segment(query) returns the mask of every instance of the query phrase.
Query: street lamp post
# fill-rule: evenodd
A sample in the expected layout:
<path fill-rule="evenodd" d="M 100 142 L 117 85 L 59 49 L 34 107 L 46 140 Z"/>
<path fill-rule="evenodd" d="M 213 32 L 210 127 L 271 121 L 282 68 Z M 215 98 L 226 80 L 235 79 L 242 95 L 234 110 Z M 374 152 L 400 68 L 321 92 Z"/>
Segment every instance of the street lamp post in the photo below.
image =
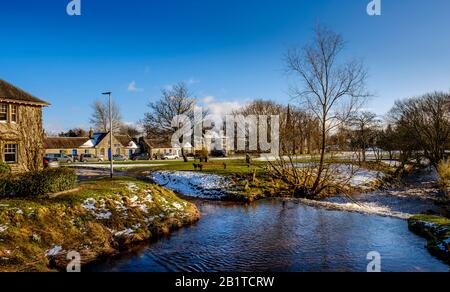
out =
<path fill-rule="evenodd" d="M 110 176 L 112 179 L 114 174 L 113 163 L 113 130 L 112 111 L 112 92 L 106 92 L 102 94 L 104 95 L 108 95 L 109 97 L 109 112 L 110 132 L 110 147 L 109 151 L 110 165 Z"/>

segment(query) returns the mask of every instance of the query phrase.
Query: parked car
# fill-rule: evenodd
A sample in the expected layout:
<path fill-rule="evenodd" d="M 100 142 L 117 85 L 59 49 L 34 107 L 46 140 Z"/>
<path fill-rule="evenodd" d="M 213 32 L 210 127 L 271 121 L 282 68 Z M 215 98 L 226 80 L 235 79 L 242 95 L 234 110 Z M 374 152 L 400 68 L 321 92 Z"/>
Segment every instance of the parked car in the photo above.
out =
<path fill-rule="evenodd" d="M 44 157 L 43 162 L 44 168 L 59 168 L 60 166 L 59 162 L 55 160 L 50 161 L 49 159 L 45 158 Z"/>
<path fill-rule="evenodd" d="M 96 155 L 92 154 L 82 154 L 80 158 L 80 161 L 84 163 L 91 162 L 101 162 L 104 160 Z"/>
<path fill-rule="evenodd" d="M 147 161 L 151 160 L 151 158 L 148 154 L 144 153 L 139 153 L 141 154 L 136 154 L 131 157 L 131 160 L 136 161 Z"/>
<path fill-rule="evenodd" d="M 73 163 L 72 158 L 65 154 L 47 154 L 46 156 L 45 154 L 45 159 L 46 159 L 50 162 L 56 162 L 54 161 L 61 163 Z"/>
<path fill-rule="evenodd" d="M 127 161 L 128 159 L 126 156 L 122 155 L 114 155 L 113 157 L 113 161 Z"/>
<path fill-rule="evenodd" d="M 214 150 L 211 152 L 211 156 L 214 157 L 224 158 L 227 157 L 227 154 L 225 150 Z"/>
<path fill-rule="evenodd" d="M 72 160 L 72 162 L 79 162 L 79 157 L 80 156 L 71 154 L 67 156 L 70 157 Z"/>
<path fill-rule="evenodd" d="M 161 158 L 163 160 L 175 160 L 180 158 L 178 154 L 175 154 L 168 153 L 164 154 Z"/>

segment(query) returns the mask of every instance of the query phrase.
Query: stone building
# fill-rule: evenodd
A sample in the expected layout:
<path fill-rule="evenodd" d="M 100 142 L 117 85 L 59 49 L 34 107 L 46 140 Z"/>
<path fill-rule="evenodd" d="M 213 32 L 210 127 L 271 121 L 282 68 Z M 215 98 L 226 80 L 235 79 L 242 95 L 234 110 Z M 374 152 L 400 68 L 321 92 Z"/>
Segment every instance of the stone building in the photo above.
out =
<path fill-rule="evenodd" d="M 74 138 L 58 137 L 45 137 L 45 154 L 67 154 L 77 156 L 84 154 L 94 154 L 103 159 L 104 160 L 109 160 L 110 156 L 110 137 L 109 133 L 95 133 L 91 131 L 88 137 L 78 137 Z M 139 151 L 139 146 L 130 137 L 122 135 L 113 135 L 113 155 L 122 155 L 129 158 Z"/>
<path fill-rule="evenodd" d="M 43 168 L 43 155 L 44 151 L 43 142 L 44 136 L 42 122 L 42 108 L 50 105 L 46 102 L 37 98 L 5 81 L 0 80 L 0 160 L 10 165 L 14 172 L 21 172 L 37 170 Z"/>

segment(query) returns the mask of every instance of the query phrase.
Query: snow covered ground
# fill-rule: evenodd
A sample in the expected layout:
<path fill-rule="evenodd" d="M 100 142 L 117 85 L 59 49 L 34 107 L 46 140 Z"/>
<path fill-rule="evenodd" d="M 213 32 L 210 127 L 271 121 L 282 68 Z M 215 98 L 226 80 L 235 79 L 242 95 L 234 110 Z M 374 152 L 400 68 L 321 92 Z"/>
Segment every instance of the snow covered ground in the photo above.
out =
<path fill-rule="evenodd" d="M 347 165 L 341 164 L 342 165 L 335 164 L 331 166 L 333 167 L 337 173 L 337 179 L 347 183 L 352 187 L 355 187 L 365 189 L 369 189 L 373 187 L 376 183 L 384 177 L 384 173 L 379 171 L 375 171 L 357 167 L 351 165 Z"/>
<path fill-rule="evenodd" d="M 220 199 L 225 197 L 230 192 L 229 188 L 231 184 L 229 180 L 224 177 L 216 175 L 191 172 L 172 172 L 164 171 L 162 172 L 155 172 L 149 177 L 152 179 L 158 184 L 183 195 L 208 199 Z"/>
<path fill-rule="evenodd" d="M 363 190 L 369 190 L 373 188 L 373 186 L 385 176 L 383 172 L 370 170 L 362 168 L 348 164 L 332 164 L 330 167 L 332 168 L 333 174 L 337 182 L 348 185 L 355 188 L 359 188 Z M 294 166 L 300 168 L 307 167 L 315 167 L 315 165 L 308 163 L 298 163 Z"/>

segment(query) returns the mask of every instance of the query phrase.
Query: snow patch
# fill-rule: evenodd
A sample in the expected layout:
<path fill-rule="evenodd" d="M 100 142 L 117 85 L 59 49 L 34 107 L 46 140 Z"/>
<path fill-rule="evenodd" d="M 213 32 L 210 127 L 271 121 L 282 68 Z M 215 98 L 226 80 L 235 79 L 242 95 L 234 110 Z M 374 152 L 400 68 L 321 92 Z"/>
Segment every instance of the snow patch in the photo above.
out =
<path fill-rule="evenodd" d="M 172 204 L 176 209 L 181 210 L 183 209 L 183 206 L 180 204 L 176 202 L 175 202 Z"/>
<path fill-rule="evenodd" d="M 358 167 L 350 164 L 331 164 L 330 167 L 330 174 L 333 175 L 335 180 L 340 183 L 348 185 L 355 188 L 359 188 L 365 190 L 370 189 L 381 179 L 386 175 L 383 172 L 370 170 L 363 168 Z M 301 168 L 307 168 L 305 167 L 313 168 L 317 167 L 317 163 L 297 163 L 294 167 Z"/>
<path fill-rule="evenodd" d="M 0 233 L 1 233 L 5 232 L 8 228 L 8 226 L 6 225 L 0 225 Z"/>
<path fill-rule="evenodd" d="M 54 248 L 46 252 L 45 255 L 46 257 L 53 256 L 57 256 L 62 250 L 63 252 L 63 248 L 60 246 L 55 246 Z"/>
<path fill-rule="evenodd" d="M 139 191 L 139 187 L 134 183 L 127 183 L 127 187 L 129 191 L 133 192 L 137 192 Z"/>
<path fill-rule="evenodd" d="M 89 198 L 85 200 L 85 201 L 81 206 L 85 209 L 89 211 L 91 215 L 92 215 L 97 219 L 102 220 L 106 220 L 112 218 L 112 214 L 106 207 L 104 200 L 99 200 L 100 207 L 98 208 L 96 207 L 97 203 L 96 199 L 90 198 Z"/>
<path fill-rule="evenodd" d="M 134 230 L 130 228 L 123 230 L 115 233 L 114 235 L 115 237 L 119 237 L 128 236 L 134 233 Z"/>
<path fill-rule="evenodd" d="M 374 203 L 354 203 L 352 202 L 338 203 L 327 201 L 316 201 L 305 199 L 297 199 L 302 203 L 309 206 L 316 207 L 324 208 L 330 210 L 337 210 L 344 211 L 361 213 L 366 214 L 370 214 L 388 217 L 392 217 L 402 219 L 409 219 L 414 214 L 411 214 L 394 211 L 387 206 L 381 206 Z"/>
<path fill-rule="evenodd" d="M 229 191 L 227 190 L 231 184 L 229 180 L 221 176 L 211 174 L 207 174 L 191 172 L 166 172 L 156 172 L 151 175 L 151 178 L 158 184 L 181 194 L 188 196 L 210 199 L 220 199 L 226 196 Z"/>

